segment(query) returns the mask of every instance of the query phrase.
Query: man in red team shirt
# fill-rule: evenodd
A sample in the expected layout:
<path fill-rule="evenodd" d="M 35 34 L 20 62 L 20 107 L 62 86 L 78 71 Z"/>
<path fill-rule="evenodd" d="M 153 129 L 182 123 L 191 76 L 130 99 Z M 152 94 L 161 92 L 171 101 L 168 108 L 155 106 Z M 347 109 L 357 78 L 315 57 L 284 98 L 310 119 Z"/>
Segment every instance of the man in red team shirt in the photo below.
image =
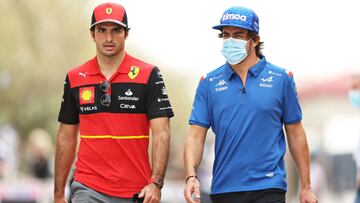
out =
<path fill-rule="evenodd" d="M 54 197 L 56 203 L 66 202 L 64 191 L 70 169 L 77 153 L 77 158 L 75 166 L 74 180 L 71 185 L 71 202 L 131 202 L 135 193 L 140 192 L 139 197 L 144 199 L 146 203 L 160 203 L 161 190 L 168 160 L 170 133 L 170 123 L 169 118 L 173 116 L 173 112 L 166 91 L 162 75 L 157 67 L 134 58 L 125 52 L 125 41 L 128 36 L 129 30 L 126 12 L 123 6 L 113 3 L 105 3 L 97 6 L 93 12 L 90 32 L 96 47 L 96 57 L 69 71 L 64 82 L 64 92 L 58 120 L 61 124 L 57 137 L 55 165 L 55 176 Z M 150 126 L 152 131 L 152 159 L 151 168 L 148 153 Z M 78 152 L 76 153 L 78 133 L 80 137 Z"/>

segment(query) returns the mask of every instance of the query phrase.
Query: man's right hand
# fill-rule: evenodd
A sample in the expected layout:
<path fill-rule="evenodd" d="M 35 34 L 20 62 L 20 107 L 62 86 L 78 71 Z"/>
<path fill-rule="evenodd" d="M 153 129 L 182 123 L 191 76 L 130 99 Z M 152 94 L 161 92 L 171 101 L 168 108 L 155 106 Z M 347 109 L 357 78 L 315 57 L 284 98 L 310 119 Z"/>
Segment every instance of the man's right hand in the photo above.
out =
<path fill-rule="evenodd" d="M 186 200 L 187 203 L 199 203 L 200 201 L 200 196 L 201 198 L 200 191 L 200 183 L 196 177 L 192 177 L 187 180 L 184 192 L 184 196 Z M 192 197 L 193 193 L 195 196 L 195 201 Z"/>

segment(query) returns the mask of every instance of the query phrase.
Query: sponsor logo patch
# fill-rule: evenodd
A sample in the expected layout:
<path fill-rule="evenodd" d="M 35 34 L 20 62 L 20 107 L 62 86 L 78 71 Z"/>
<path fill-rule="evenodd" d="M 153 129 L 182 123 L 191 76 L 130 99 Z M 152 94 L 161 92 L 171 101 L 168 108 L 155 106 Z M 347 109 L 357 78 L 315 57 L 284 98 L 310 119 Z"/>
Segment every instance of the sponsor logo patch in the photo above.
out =
<path fill-rule="evenodd" d="M 216 87 L 227 85 L 227 84 L 224 80 L 220 80 L 216 85 Z"/>
<path fill-rule="evenodd" d="M 85 104 L 94 104 L 94 95 L 95 97 L 94 91 L 94 87 L 83 87 L 79 89 L 79 95 L 80 101 L 80 105 Z"/>
<path fill-rule="evenodd" d="M 77 73 L 80 75 L 78 76 L 83 76 L 85 79 L 86 77 L 87 72 L 84 73 L 82 72 Z"/>
<path fill-rule="evenodd" d="M 264 82 L 269 82 L 269 83 L 273 82 L 273 76 L 271 76 L 267 78 L 262 78 L 261 81 Z"/>
<path fill-rule="evenodd" d="M 124 94 L 127 96 L 118 96 L 118 100 L 133 101 L 139 101 L 139 97 L 137 97 L 133 96 L 133 91 L 132 93 L 131 89 L 128 89 Z"/>
<path fill-rule="evenodd" d="M 240 20 L 244 22 L 246 22 L 247 18 L 248 17 L 244 15 L 229 13 L 227 13 L 223 15 L 222 20 L 222 21 L 229 20 Z"/>
<path fill-rule="evenodd" d="M 140 71 L 140 68 L 136 66 L 131 66 L 130 70 L 128 74 L 129 78 L 131 79 L 135 79 L 138 75 Z"/>
<path fill-rule="evenodd" d="M 165 86 L 162 88 L 162 95 L 167 95 L 167 92 Z"/>

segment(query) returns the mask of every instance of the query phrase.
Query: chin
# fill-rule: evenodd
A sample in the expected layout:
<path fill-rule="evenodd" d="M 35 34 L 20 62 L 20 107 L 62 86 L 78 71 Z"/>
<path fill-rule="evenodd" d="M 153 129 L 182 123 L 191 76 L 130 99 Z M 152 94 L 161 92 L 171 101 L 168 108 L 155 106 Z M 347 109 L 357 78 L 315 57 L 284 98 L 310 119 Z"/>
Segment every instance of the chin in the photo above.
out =
<path fill-rule="evenodd" d="M 102 52 L 103 55 L 109 57 L 115 56 L 119 53 L 113 52 Z"/>

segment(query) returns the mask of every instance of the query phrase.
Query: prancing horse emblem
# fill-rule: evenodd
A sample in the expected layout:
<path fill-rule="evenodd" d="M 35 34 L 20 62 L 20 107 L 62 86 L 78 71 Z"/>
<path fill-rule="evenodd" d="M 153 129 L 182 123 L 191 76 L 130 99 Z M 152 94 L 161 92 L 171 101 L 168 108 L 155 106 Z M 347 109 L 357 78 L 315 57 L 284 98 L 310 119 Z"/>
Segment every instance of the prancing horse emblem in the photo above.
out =
<path fill-rule="evenodd" d="M 132 79 L 136 78 L 138 76 L 140 69 L 140 68 L 136 66 L 132 66 L 130 69 L 129 73 L 128 74 L 129 78 Z"/>

